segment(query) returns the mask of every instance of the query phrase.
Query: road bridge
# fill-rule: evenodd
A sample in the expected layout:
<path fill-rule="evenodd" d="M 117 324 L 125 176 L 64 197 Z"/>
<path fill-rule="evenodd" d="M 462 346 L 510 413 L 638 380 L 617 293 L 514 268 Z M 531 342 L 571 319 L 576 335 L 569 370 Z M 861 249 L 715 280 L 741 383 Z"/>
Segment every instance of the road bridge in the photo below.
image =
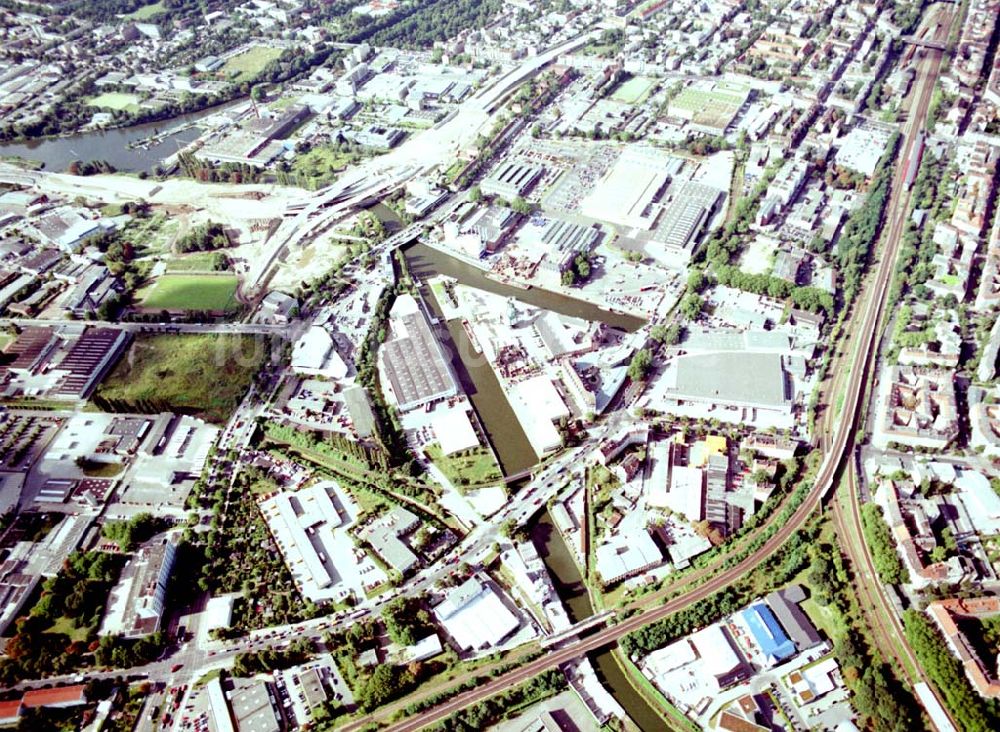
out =
<path fill-rule="evenodd" d="M 918 37 L 918 36 L 909 35 L 907 36 L 900 36 L 900 40 L 907 44 L 928 49 L 943 51 L 947 48 L 947 44 L 942 41 L 932 40 Z"/>

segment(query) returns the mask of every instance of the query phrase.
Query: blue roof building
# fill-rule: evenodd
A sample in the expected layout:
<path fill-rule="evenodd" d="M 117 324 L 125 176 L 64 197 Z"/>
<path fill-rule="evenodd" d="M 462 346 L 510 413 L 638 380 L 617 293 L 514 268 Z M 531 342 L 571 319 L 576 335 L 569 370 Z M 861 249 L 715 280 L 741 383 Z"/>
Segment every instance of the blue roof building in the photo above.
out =
<path fill-rule="evenodd" d="M 796 653 L 796 646 L 787 636 L 768 606 L 761 602 L 758 602 L 741 612 L 741 617 L 750 630 L 756 643 L 764 655 L 769 665 L 774 665 L 790 657 Z"/>

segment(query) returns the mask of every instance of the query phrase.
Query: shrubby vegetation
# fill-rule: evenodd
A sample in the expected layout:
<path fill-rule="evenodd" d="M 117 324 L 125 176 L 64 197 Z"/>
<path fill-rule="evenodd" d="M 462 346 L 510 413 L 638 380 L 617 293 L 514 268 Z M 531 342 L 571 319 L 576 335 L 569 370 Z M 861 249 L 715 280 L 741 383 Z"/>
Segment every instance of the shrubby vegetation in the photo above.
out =
<path fill-rule="evenodd" d="M 567 687 L 566 677 L 558 670 L 548 670 L 527 682 L 507 690 L 459 711 L 447 719 L 429 728 L 433 732 L 477 732 L 513 716 L 530 705 L 561 692 Z"/>
<path fill-rule="evenodd" d="M 499 10 L 500 0 L 424 0 L 407 5 L 384 19 L 373 20 L 367 16 L 355 16 L 356 22 L 365 24 L 349 38 L 352 43 L 367 40 L 376 45 L 399 46 L 407 48 L 427 48 L 437 41 L 443 41 L 453 37 L 461 30 L 481 28 L 487 24 Z"/>
<path fill-rule="evenodd" d="M 867 195 L 862 205 L 853 212 L 845 225 L 833 254 L 842 283 L 844 303 L 851 302 L 856 296 L 874 244 L 877 240 L 881 231 L 885 208 L 889 197 L 896 153 L 900 138 L 899 133 L 894 133 L 879 163 Z"/>
<path fill-rule="evenodd" d="M 863 527 L 866 542 L 871 549 L 873 561 L 881 581 L 887 584 L 900 584 L 907 581 L 908 577 L 896 550 L 895 545 L 888 527 L 883 518 L 881 510 L 876 504 L 868 503 L 861 507 Z"/>
<path fill-rule="evenodd" d="M 230 241 L 225 231 L 225 227 L 220 223 L 210 221 L 204 224 L 196 226 L 189 232 L 178 240 L 175 246 L 178 253 L 186 253 L 198 251 L 212 251 L 230 246 Z"/>
<path fill-rule="evenodd" d="M 200 590 L 220 594 L 240 591 L 243 597 L 235 604 L 233 627 L 244 632 L 272 625 L 290 623 L 317 615 L 320 611 L 314 604 L 301 598 L 261 515 L 256 499 L 262 494 L 276 490 L 277 486 L 259 468 L 244 465 L 238 472 L 230 489 L 229 476 L 224 473 L 216 484 L 208 485 L 200 480 L 191 501 L 213 510 L 209 533 L 191 534 L 193 543 L 184 549 L 184 566 L 189 566 Z M 240 567 L 240 572 L 234 572 L 232 567 Z"/>
<path fill-rule="evenodd" d="M 911 694 L 901 686 L 888 665 L 877 659 L 866 635 L 850 580 L 849 570 L 840 551 L 832 544 L 822 541 L 812 549 L 810 567 L 807 577 L 816 603 L 834 613 L 839 633 L 833 638 L 835 655 L 841 667 L 842 675 L 853 696 L 852 703 L 874 730 L 889 732 L 906 732 L 914 727 L 918 714 L 915 702 Z"/>
<path fill-rule="evenodd" d="M 926 672 L 943 698 L 945 705 L 960 729 L 966 732 L 983 732 L 1000 729 L 1000 710 L 996 700 L 985 700 L 973 690 L 959 661 L 948 647 L 938 630 L 924 614 L 914 609 L 910 609 L 903 613 L 904 630 L 907 640 L 914 652 L 921 668 Z"/>
<path fill-rule="evenodd" d="M 93 652 L 97 650 L 96 634 L 108 595 L 124 563 L 123 557 L 98 551 L 72 553 L 58 574 L 44 581 L 39 599 L 27 614 L 16 621 L 14 634 L 6 647 L 6 658 L 0 661 L 0 683 L 11 684 L 26 678 L 41 678 L 49 675 L 69 673 L 94 663 Z"/>

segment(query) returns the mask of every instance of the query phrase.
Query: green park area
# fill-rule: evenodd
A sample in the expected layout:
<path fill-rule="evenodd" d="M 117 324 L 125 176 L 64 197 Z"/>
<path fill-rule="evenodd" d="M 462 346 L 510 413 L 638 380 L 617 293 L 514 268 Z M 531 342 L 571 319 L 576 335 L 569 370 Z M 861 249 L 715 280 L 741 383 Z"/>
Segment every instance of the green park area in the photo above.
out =
<path fill-rule="evenodd" d="M 134 11 L 124 16 L 125 19 L 142 21 L 150 19 L 167 12 L 167 8 L 162 0 L 157 2 L 148 4 L 138 8 Z"/>
<path fill-rule="evenodd" d="M 138 298 L 143 309 L 155 311 L 165 310 L 172 311 L 230 311 L 238 308 L 238 302 L 235 297 L 238 281 L 235 276 L 206 274 L 167 274 L 158 278 L 154 283 L 139 291 Z"/>
<path fill-rule="evenodd" d="M 319 145 L 302 154 L 296 155 L 292 165 L 293 178 L 290 182 L 308 189 L 314 189 L 333 183 L 341 172 L 350 165 L 357 163 L 365 157 L 363 153 L 355 150 L 342 149 L 332 145 Z"/>
<path fill-rule="evenodd" d="M 495 458 L 489 449 L 481 446 L 473 449 L 460 451 L 447 456 L 443 455 L 439 445 L 429 445 L 426 451 L 428 456 L 432 461 L 456 487 L 461 488 L 467 486 L 479 486 L 499 482 L 503 477 Z"/>
<path fill-rule="evenodd" d="M 260 74 L 269 62 L 278 58 L 282 54 L 282 49 L 262 46 L 254 46 L 246 51 L 230 58 L 226 61 L 221 70 L 225 76 L 236 83 L 253 80 Z"/>
<path fill-rule="evenodd" d="M 140 100 L 137 95 L 128 93 L 112 92 L 107 92 L 91 98 L 87 102 L 89 106 L 118 111 L 123 110 L 133 112 L 138 110 Z"/>
<path fill-rule="evenodd" d="M 633 77 L 620 85 L 614 92 L 611 97 L 612 100 L 628 104 L 638 104 L 644 101 L 649 95 L 655 85 L 655 81 L 651 79 L 643 77 Z"/>
<path fill-rule="evenodd" d="M 95 394 L 94 401 L 97 406 L 114 411 L 158 412 L 164 410 L 193 414 L 220 424 L 229 418 L 267 356 L 268 350 L 261 339 L 251 336 L 223 335 L 214 334 L 164 335 L 139 336 Z"/>

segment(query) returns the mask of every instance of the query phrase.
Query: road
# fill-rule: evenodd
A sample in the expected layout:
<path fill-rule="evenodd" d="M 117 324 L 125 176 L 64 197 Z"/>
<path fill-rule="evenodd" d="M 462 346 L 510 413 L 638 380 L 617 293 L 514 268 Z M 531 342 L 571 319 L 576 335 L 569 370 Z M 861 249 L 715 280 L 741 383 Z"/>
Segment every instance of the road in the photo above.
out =
<path fill-rule="evenodd" d="M 854 316 L 855 324 L 850 372 L 846 379 L 843 408 L 833 419 L 833 433 L 811 491 L 789 520 L 775 531 L 760 550 L 678 598 L 629 618 L 596 634 L 550 652 L 541 658 L 411 718 L 387 727 L 392 732 L 409 732 L 439 721 L 454 712 L 580 656 L 616 642 L 629 633 L 693 605 L 745 577 L 778 550 L 805 522 L 833 490 L 842 467 L 849 462 L 859 417 L 865 403 L 870 374 L 876 362 L 883 318 L 898 252 L 907 220 L 910 194 L 903 186 L 905 163 L 896 166 L 891 197 L 886 209 L 888 227 L 884 229 L 884 250 L 866 286 L 871 295 L 860 299 Z M 920 66 L 910 99 L 910 113 L 903 129 L 898 161 L 908 161 L 919 133 L 924 129 L 932 92 L 940 69 L 941 53 L 930 49 Z M 358 729 L 372 720 L 366 718 L 344 729 Z"/>
<path fill-rule="evenodd" d="M 253 323 L 184 323 L 162 322 L 117 322 L 90 320 L 62 319 L 0 318 L 0 327 L 14 326 L 19 328 L 30 327 L 89 326 L 122 330 L 134 333 L 147 332 L 182 333 L 195 334 L 262 335 L 275 336 L 287 339 L 302 335 L 294 325 L 259 324 Z"/>

